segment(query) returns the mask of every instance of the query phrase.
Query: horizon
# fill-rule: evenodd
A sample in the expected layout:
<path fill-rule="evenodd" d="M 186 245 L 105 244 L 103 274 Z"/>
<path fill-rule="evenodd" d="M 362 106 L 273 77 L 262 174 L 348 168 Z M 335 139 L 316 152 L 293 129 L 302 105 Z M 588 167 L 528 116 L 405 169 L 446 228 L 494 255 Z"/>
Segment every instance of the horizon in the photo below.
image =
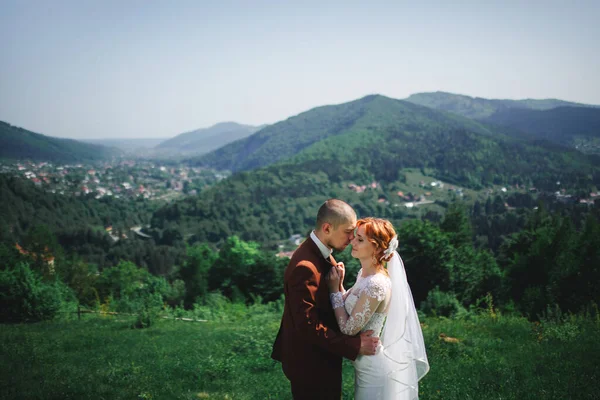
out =
<path fill-rule="evenodd" d="M 119 140 L 123 141 L 128 140 L 168 140 L 184 134 L 191 133 L 196 131 L 210 129 L 221 124 L 231 123 L 248 126 L 257 127 L 262 126 L 264 127 L 276 124 L 290 118 L 319 107 L 332 106 L 343 104 L 359 100 L 371 96 L 381 96 L 395 100 L 406 101 L 410 96 L 420 94 L 431 94 L 440 93 L 472 98 L 473 99 L 496 100 L 509 100 L 524 101 L 528 100 L 541 101 L 545 100 L 568 101 L 563 99 L 553 98 L 521 98 L 515 99 L 501 98 L 485 98 L 458 93 L 452 93 L 438 90 L 437 91 L 413 93 L 405 98 L 400 99 L 394 98 L 377 93 L 367 94 L 361 97 L 334 104 L 325 104 L 317 105 L 306 110 L 303 110 L 296 114 L 285 117 L 280 120 L 267 124 L 266 123 L 253 125 L 242 122 L 228 120 L 217 122 L 209 126 L 201 127 L 187 131 L 178 133 L 172 136 L 164 137 L 106 137 L 102 138 L 98 137 L 92 137 L 76 138 L 70 137 L 52 136 L 39 132 L 33 132 L 59 139 L 69 139 L 83 141 L 102 141 Z M 573 103 L 583 104 L 589 106 L 600 107 L 600 104 L 593 104 L 574 102 Z M 30 131 L 27 127 L 18 126 L 10 123 L 9 121 L 2 121 L 14 126 Z"/>
<path fill-rule="evenodd" d="M 500 100 L 553 99 L 600 106 L 600 58 L 594 38 L 600 35 L 594 16 L 600 14 L 600 4 L 584 1 L 567 4 L 557 1 L 545 1 L 543 7 L 515 2 L 448 4 L 434 1 L 424 5 L 335 3 L 271 4 L 262 0 L 250 5 L 237 1 L 203 4 L 183 1 L 174 5 L 155 2 L 132 1 L 124 4 L 114 1 L 85 4 L 72 1 L 22 3 L 8 0 L 0 17 L 0 48 L 6 61 L 0 67 L 0 121 L 52 137 L 82 140 L 135 139 L 166 139 L 227 121 L 253 126 L 270 125 L 317 107 L 348 102 L 373 94 L 403 100 L 416 93 L 444 92 L 476 98 Z"/>

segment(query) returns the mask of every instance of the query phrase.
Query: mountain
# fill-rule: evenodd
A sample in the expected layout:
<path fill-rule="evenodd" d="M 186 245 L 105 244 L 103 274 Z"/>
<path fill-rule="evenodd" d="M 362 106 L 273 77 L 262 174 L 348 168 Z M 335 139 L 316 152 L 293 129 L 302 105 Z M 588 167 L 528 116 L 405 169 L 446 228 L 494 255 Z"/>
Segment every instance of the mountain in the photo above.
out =
<path fill-rule="evenodd" d="M 64 162 L 94 161 L 101 160 L 119 153 L 117 149 L 86 143 L 70 139 L 63 139 L 51 137 L 29 131 L 22 128 L 16 127 L 4 122 L 0 121 L 0 158 L 13 160 L 26 159 L 41 161 Z"/>
<path fill-rule="evenodd" d="M 531 185 L 545 191 L 554 191 L 559 180 L 562 188 L 587 188 L 600 185 L 600 165 L 599 158 L 547 142 L 529 142 L 505 135 L 503 127 L 491 126 L 453 114 L 441 112 L 405 101 L 374 95 L 340 105 L 319 107 L 268 127 L 247 138 L 228 145 L 195 161 L 206 165 L 234 170 L 235 174 L 196 196 L 167 205 L 153 214 L 152 227 L 159 230 L 176 228 L 192 240 L 217 242 L 235 233 L 245 240 L 274 241 L 299 232 L 305 233 L 314 222 L 314 212 L 325 199 L 332 197 L 343 198 L 352 204 L 361 216 L 375 215 L 397 221 L 406 215 L 403 207 L 395 207 L 384 200 L 396 198 L 401 183 L 406 181 L 409 169 L 420 170 L 422 175 L 467 188 L 480 189 L 497 185 Z M 352 184 L 362 185 L 374 183 L 375 189 L 359 193 L 352 189 Z"/>
<path fill-rule="evenodd" d="M 108 147 L 115 147 L 124 151 L 133 152 L 142 149 L 151 149 L 169 139 L 166 138 L 127 138 L 123 139 L 115 138 L 109 139 L 85 139 L 81 141 L 93 144 L 100 145 Z"/>
<path fill-rule="evenodd" d="M 600 108 L 568 107 L 559 107 L 553 109 L 540 111 L 540 110 L 521 109 L 513 108 L 500 110 L 486 118 L 482 119 L 482 121 L 512 128 L 523 132 L 534 138 L 548 140 L 566 146 L 572 147 L 586 153 L 600 154 Z"/>
<path fill-rule="evenodd" d="M 197 130 L 181 134 L 171 139 L 165 141 L 156 146 L 157 150 L 189 154 L 202 154 L 216 149 L 229 143 L 246 137 L 261 129 L 266 125 L 258 126 L 243 125 L 233 122 L 219 123 L 211 127 Z"/>
<path fill-rule="evenodd" d="M 587 153 L 600 154 L 600 106 L 576 103 L 553 99 L 535 100 L 531 99 L 521 100 L 499 100 L 478 98 L 442 92 L 422 93 L 411 95 L 406 101 L 432 108 L 438 110 L 452 113 L 484 122 L 488 124 L 498 125 L 508 128 L 504 130 L 504 134 L 533 140 L 547 140 L 565 146 L 571 147 Z"/>
<path fill-rule="evenodd" d="M 509 100 L 487 99 L 443 92 L 434 92 L 430 93 L 419 93 L 409 96 L 406 101 L 438 110 L 450 112 L 469 118 L 478 119 L 483 119 L 491 116 L 498 111 L 515 108 L 519 109 L 542 110 L 547 110 L 559 107 L 593 107 L 597 108 L 598 106 L 577 103 L 554 99 L 546 99 L 538 100 L 534 99 L 514 100 Z"/>
<path fill-rule="evenodd" d="M 463 118 L 445 115 L 424 107 L 378 95 L 371 95 L 352 102 L 315 108 L 283 121 L 269 126 L 246 138 L 222 147 L 206 155 L 190 159 L 190 163 L 221 169 L 226 169 L 235 171 L 248 170 L 268 165 L 295 155 L 314 144 L 325 139 L 353 132 L 383 131 L 391 128 L 409 131 L 417 130 L 424 126 L 437 126 L 441 124 L 451 128 L 466 128 L 474 132 L 490 134 L 490 130 L 480 123 Z"/>

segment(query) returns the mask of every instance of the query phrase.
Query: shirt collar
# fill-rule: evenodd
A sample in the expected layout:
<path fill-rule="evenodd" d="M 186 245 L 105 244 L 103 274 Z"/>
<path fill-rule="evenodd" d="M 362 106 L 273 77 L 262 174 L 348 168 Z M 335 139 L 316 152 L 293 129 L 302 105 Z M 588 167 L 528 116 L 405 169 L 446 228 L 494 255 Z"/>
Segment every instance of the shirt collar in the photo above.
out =
<path fill-rule="evenodd" d="M 330 249 L 319 240 L 321 239 L 318 238 L 313 230 L 310 235 L 310 236 L 313 241 L 317 246 L 322 254 L 323 258 L 327 259 L 331 256 L 332 252 L 332 249 Z"/>

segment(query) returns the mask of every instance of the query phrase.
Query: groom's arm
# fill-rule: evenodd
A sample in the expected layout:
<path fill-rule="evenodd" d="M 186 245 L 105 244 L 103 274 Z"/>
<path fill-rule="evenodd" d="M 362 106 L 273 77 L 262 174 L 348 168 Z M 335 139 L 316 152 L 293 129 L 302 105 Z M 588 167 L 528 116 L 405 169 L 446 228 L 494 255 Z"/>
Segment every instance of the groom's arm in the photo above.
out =
<path fill-rule="evenodd" d="M 317 270 L 314 264 L 306 261 L 301 261 L 293 270 L 288 278 L 289 302 L 295 329 L 303 335 L 307 340 L 332 353 L 342 356 L 351 360 L 355 360 L 359 352 L 361 344 L 361 340 L 360 336 L 353 337 L 338 333 L 324 325 L 319 318 L 317 307 L 317 292 L 319 285 L 317 278 Z"/>

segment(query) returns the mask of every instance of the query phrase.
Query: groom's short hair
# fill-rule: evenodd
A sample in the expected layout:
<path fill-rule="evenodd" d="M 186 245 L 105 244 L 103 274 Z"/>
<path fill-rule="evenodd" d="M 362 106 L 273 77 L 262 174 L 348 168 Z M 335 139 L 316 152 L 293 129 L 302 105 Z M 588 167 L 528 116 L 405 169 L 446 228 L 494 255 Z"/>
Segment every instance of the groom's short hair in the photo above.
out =
<path fill-rule="evenodd" d="M 356 218 L 356 214 L 353 208 L 347 203 L 338 199 L 329 199 L 318 209 L 316 224 L 316 229 L 319 231 L 324 223 L 330 223 L 335 230 L 339 225 Z"/>

